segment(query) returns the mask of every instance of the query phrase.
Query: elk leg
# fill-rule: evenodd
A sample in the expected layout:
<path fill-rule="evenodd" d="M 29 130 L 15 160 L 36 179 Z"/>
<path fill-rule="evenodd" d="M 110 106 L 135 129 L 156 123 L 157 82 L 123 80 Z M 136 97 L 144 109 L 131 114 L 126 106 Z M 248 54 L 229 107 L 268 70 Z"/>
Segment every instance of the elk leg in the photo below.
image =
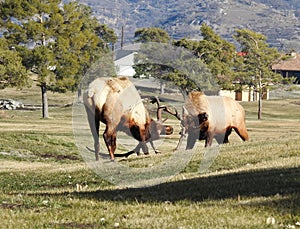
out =
<path fill-rule="evenodd" d="M 219 134 L 215 136 L 215 138 L 218 144 L 223 144 L 225 140 L 225 134 Z"/>
<path fill-rule="evenodd" d="M 245 141 L 249 140 L 249 137 L 247 131 L 245 127 L 241 127 L 243 128 L 234 128 L 236 132 L 240 137 L 243 141 Z"/>
<path fill-rule="evenodd" d="M 180 137 L 178 143 L 176 147 L 173 151 L 177 151 L 181 145 L 181 144 L 183 140 L 183 139 L 186 135 L 185 136 L 186 130 L 185 128 L 182 124 L 181 126 L 181 130 L 179 134 L 180 134 Z"/>
<path fill-rule="evenodd" d="M 213 138 L 213 134 L 208 132 L 207 135 L 206 139 L 205 140 L 205 147 L 211 146 L 212 144 Z"/>
<path fill-rule="evenodd" d="M 145 155 L 149 155 L 149 150 L 147 144 L 146 146 L 146 142 L 140 142 L 142 149 Z"/>
<path fill-rule="evenodd" d="M 199 137 L 199 132 L 196 132 L 192 131 L 188 133 L 187 141 L 186 150 L 192 149 L 194 146 L 196 142 Z"/>
<path fill-rule="evenodd" d="M 161 153 L 158 149 L 156 149 L 152 140 L 150 142 L 151 147 L 152 147 L 156 154 Z"/>
<path fill-rule="evenodd" d="M 129 155 L 135 152 L 137 155 L 138 156 L 140 156 L 140 149 L 142 149 L 145 155 L 149 154 L 147 145 L 145 145 L 147 144 L 141 141 L 139 141 L 138 145 L 131 151 L 126 154 L 130 154 Z"/>
<path fill-rule="evenodd" d="M 108 150 L 110 155 L 111 161 L 114 161 L 114 153 L 116 149 L 116 131 L 109 131 L 108 128 L 106 128 L 104 134 L 103 132 L 103 137 Z"/>
<path fill-rule="evenodd" d="M 100 146 L 99 139 L 99 135 L 100 121 L 99 114 L 96 109 L 94 114 L 89 108 L 86 108 L 87 115 L 89 124 L 92 134 L 94 140 L 94 144 L 95 156 L 97 162 L 99 160 Z"/>
<path fill-rule="evenodd" d="M 131 151 L 130 150 L 130 154 L 131 152 L 135 152 L 137 155 L 138 157 L 140 155 L 141 143 L 140 141 L 137 146 Z"/>
<path fill-rule="evenodd" d="M 224 142 L 224 144 L 229 143 L 229 139 L 228 138 L 232 131 L 232 128 L 228 128 L 226 131 L 224 138 L 223 144 Z"/>
<path fill-rule="evenodd" d="M 178 150 L 181 145 L 182 142 L 184 137 L 186 136 L 182 134 L 181 135 L 177 144 L 177 145 L 173 151 L 174 151 L 174 152 Z"/>

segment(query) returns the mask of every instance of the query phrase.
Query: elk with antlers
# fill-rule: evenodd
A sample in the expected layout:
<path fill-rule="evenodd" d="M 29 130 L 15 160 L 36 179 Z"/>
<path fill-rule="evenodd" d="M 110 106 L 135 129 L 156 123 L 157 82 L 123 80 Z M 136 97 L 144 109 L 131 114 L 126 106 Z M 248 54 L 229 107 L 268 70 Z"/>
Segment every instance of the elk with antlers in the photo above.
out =
<path fill-rule="evenodd" d="M 139 94 L 135 87 L 127 77 L 109 78 L 102 77 L 95 80 L 90 84 L 88 89 L 84 95 L 84 103 L 90 127 L 94 140 L 95 155 L 97 161 L 100 153 L 99 136 L 100 121 L 106 125 L 103 137 L 109 153 L 111 160 L 120 155 L 115 154 L 117 132 L 122 131 L 140 141 L 134 150 L 122 155 L 123 156 L 127 156 L 135 152 L 138 154 L 141 148 L 145 154 L 148 154 L 148 148 L 146 144 L 148 141 L 156 152 L 159 152 L 154 148 L 153 141 L 159 139 L 160 135 L 169 135 L 173 133 L 173 129 L 171 126 L 165 125 L 161 119 L 161 110 L 169 111 L 166 106 L 160 106 L 159 100 L 156 100 L 158 106 L 157 117 L 157 121 L 150 118 L 149 113 L 145 107 Z"/>
<path fill-rule="evenodd" d="M 183 111 L 182 126 L 184 127 L 180 141 L 182 140 L 184 133 L 188 133 L 186 149 L 192 149 L 194 146 L 197 139 L 201 140 L 205 140 L 205 147 L 212 145 L 213 138 L 215 138 L 219 144 L 228 143 L 228 138 L 232 131 L 233 128 L 243 141 L 247 141 L 249 138 L 245 123 L 245 112 L 243 108 L 239 103 L 228 97 L 216 96 L 206 96 L 203 92 L 193 91 L 188 94 Z"/>

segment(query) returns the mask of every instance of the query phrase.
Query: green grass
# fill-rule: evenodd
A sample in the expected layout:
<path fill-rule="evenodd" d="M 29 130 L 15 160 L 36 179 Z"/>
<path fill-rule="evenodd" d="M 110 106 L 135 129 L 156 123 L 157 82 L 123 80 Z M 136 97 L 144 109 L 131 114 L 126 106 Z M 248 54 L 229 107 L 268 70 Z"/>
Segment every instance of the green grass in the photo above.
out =
<path fill-rule="evenodd" d="M 199 166 L 204 156 L 203 142 L 196 143 L 200 149 L 183 171 L 168 181 L 155 186 L 138 188 L 119 188 L 104 180 L 88 167 L 81 157 L 75 144 L 72 129 L 72 107 L 50 107 L 50 119 L 41 119 L 41 111 L 1 111 L 0 116 L 0 228 L 115 228 L 118 224 L 120 228 L 297 228 L 296 223 L 300 221 L 300 106 L 297 99 L 265 100 L 263 106 L 263 120 L 256 120 L 257 103 L 241 103 L 245 107 L 250 141 L 242 142 L 234 132 L 230 137 L 230 143 L 222 146 L 219 154 L 205 173 L 198 173 Z M 119 161 L 124 165 L 132 167 L 147 168 L 161 163 L 172 155 L 172 143 L 176 142 L 179 135 L 175 133 L 160 149 L 164 153 L 145 157 L 130 156 L 127 160 Z M 26 99 L 28 103 L 39 101 L 38 93 L 30 94 L 27 90 L 21 92 L 10 89 L 0 92 L 0 97 Z M 73 96 L 49 93 L 50 104 L 64 104 L 72 102 Z M 272 216 L 275 220 L 275 224 L 268 224 Z"/>

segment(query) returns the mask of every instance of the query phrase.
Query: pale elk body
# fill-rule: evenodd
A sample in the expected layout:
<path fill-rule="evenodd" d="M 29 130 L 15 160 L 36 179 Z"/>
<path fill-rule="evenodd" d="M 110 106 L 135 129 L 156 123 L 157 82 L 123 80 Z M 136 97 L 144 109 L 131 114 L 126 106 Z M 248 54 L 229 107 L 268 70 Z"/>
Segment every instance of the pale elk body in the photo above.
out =
<path fill-rule="evenodd" d="M 183 119 L 183 125 L 188 136 L 187 143 L 187 149 L 193 148 L 197 139 L 201 140 L 205 140 L 205 145 L 206 147 L 211 145 L 214 137 L 219 144 L 228 143 L 228 138 L 233 128 L 243 141 L 245 141 L 249 139 L 245 123 L 245 113 L 243 107 L 239 103 L 228 97 L 214 96 L 207 96 L 200 92 L 190 92 L 185 105 Z"/>
<path fill-rule="evenodd" d="M 123 155 L 127 156 L 134 152 L 140 153 L 139 152 L 141 148 L 145 154 L 148 154 L 148 148 L 146 144 L 148 141 L 157 153 L 152 141 L 158 139 L 160 134 L 171 134 L 174 129 L 170 126 L 163 125 L 159 116 L 157 121 L 151 119 L 147 110 L 145 107 L 139 94 L 135 87 L 127 77 L 109 78 L 101 77 L 93 81 L 84 95 L 84 103 L 90 127 L 94 140 L 95 155 L 97 160 L 100 152 L 99 135 L 100 122 L 104 123 L 106 126 L 103 136 L 106 145 L 110 155 L 111 160 L 114 160 L 116 147 L 117 131 L 122 131 L 138 140 L 139 143 L 135 149 Z"/>

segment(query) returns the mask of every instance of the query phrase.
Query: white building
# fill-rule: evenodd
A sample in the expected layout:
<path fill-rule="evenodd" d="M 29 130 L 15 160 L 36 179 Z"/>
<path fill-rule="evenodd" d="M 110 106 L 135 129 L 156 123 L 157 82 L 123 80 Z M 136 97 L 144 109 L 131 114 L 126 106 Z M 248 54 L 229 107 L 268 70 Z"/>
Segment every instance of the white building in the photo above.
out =
<path fill-rule="evenodd" d="M 135 71 L 133 67 L 132 67 L 134 64 L 134 55 L 138 52 L 136 52 L 132 50 L 119 50 L 116 52 L 115 61 L 114 60 L 116 71 L 118 76 L 123 76 L 132 77 L 135 75 Z"/>
<path fill-rule="evenodd" d="M 220 90 L 219 93 L 220 96 L 226 96 L 238 101 L 243 101 L 248 102 L 253 101 L 257 101 L 260 94 L 252 89 L 254 88 L 244 87 L 242 91 L 226 90 Z M 269 89 L 266 89 L 265 93 L 263 94 L 263 98 L 264 100 L 268 100 L 269 98 Z"/>

